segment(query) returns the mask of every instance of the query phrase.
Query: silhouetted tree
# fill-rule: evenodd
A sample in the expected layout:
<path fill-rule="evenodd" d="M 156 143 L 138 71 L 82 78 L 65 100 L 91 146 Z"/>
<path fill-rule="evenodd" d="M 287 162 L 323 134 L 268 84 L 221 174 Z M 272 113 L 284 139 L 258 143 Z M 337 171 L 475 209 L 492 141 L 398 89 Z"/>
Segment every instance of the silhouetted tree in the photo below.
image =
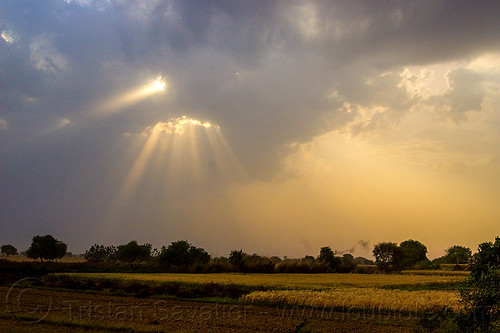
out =
<path fill-rule="evenodd" d="M 348 254 L 344 254 L 341 259 L 341 264 L 338 268 L 338 272 L 343 273 L 349 273 L 355 270 L 357 266 L 358 265 L 354 262 L 354 258 L 351 254 L 347 253 Z"/>
<path fill-rule="evenodd" d="M 336 271 L 341 264 L 342 262 L 340 258 L 336 257 L 333 251 L 330 247 L 326 246 L 328 247 L 321 247 L 319 256 L 317 258 L 319 262 L 326 263 L 331 271 Z"/>
<path fill-rule="evenodd" d="M 135 240 L 123 245 L 119 245 L 116 250 L 116 260 L 123 262 L 137 262 L 146 261 L 150 258 L 152 246 L 151 244 L 147 244 L 139 245 Z"/>
<path fill-rule="evenodd" d="M 309 255 L 306 255 L 302 260 L 306 262 L 311 262 L 311 263 L 315 261 L 316 260 L 313 256 Z"/>
<path fill-rule="evenodd" d="M 114 262 L 117 260 L 116 257 L 117 248 L 113 246 L 106 246 L 102 245 L 94 244 L 90 249 L 85 252 L 84 257 L 87 261 L 92 262 Z"/>
<path fill-rule="evenodd" d="M 160 263 L 167 267 L 180 268 L 186 268 L 193 265 L 198 264 L 207 264 L 210 260 L 210 256 L 204 249 L 193 246 L 183 239 L 179 241 L 173 242 L 167 247 L 163 246 L 158 257 Z"/>
<path fill-rule="evenodd" d="M 241 250 L 237 251 L 238 250 L 232 250 L 229 256 L 229 260 L 235 271 L 241 272 L 243 271 L 244 259 L 244 257 L 248 255 Z"/>
<path fill-rule="evenodd" d="M 401 269 L 402 255 L 402 251 L 396 243 L 388 242 L 382 242 L 375 245 L 373 250 L 373 254 L 376 260 L 376 264 L 379 269 L 387 273 L 395 270 L 399 272 Z"/>
<path fill-rule="evenodd" d="M 500 313 L 500 237 L 496 237 L 494 242 L 486 242 L 479 245 L 478 250 L 474 257 L 472 264 L 473 266 L 471 274 L 460 290 L 461 300 L 468 312 L 463 321 L 474 329 L 474 332 L 490 332 L 491 324 L 492 320 L 497 320 Z M 498 328 L 491 331 L 497 332 Z"/>
<path fill-rule="evenodd" d="M 420 242 L 415 240 L 410 239 L 400 243 L 400 248 L 402 253 L 402 257 L 401 268 L 403 269 L 407 269 L 411 268 L 416 265 L 416 264 L 425 260 L 428 260 L 426 256 L 427 252 L 427 247 Z"/>
<path fill-rule="evenodd" d="M 12 245 L 8 244 L 6 245 L 2 245 L 1 248 L 1 252 L 2 254 L 6 254 L 7 256 L 12 255 L 16 255 L 17 253 L 17 249 Z"/>
<path fill-rule="evenodd" d="M 496 237 L 494 242 L 486 242 L 479 244 L 478 248 L 478 252 L 474 256 L 472 262 L 472 269 L 471 274 L 476 281 L 480 276 L 486 273 L 491 269 L 500 269 L 500 237 Z"/>
<path fill-rule="evenodd" d="M 471 249 L 463 246 L 455 245 L 445 250 L 446 256 L 445 254 L 445 259 L 446 263 L 455 264 L 467 264 L 471 262 L 472 257 L 472 253 Z"/>
<path fill-rule="evenodd" d="M 276 261 L 264 256 L 259 255 L 254 253 L 255 254 L 243 256 L 243 272 L 248 273 L 272 273 L 275 271 Z"/>
<path fill-rule="evenodd" d="M 66 253 L 67 249 L 67 245 L 61 241 L 57 240 L 51 235 L 47 235 L 43 236 L 33 236 L 31 247 L 27 250 L 26 254 L 28 258 L 39 259 L 43 262 L 44 259 L 59 259 L 63 257 Z"/>

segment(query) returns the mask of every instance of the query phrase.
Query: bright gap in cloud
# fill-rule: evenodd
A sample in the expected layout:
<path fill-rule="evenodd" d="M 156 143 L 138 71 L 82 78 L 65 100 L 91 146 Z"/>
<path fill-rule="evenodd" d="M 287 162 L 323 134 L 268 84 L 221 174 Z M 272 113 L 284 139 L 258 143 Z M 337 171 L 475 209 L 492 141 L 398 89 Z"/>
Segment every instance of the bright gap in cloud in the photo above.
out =
<path fill-rule="evenodd" d="M 166 81 L 162 79 L 161 75 L 159 75 L 155 81 L 153 83 L 157 91 L 164 91 L 166 86 Z"/>
<path fill-rule="evenodd" d="M 125 92 L 112 97 L 101 103 L 96 107 L 98 113 L 102 115 L 107 114 L 115 113 L 120 111 L 125 108 L 135 104 L 155 94 L 158 94 L 164 92 L 168 89 L 168 85 L 166 80 L 160 75 L 155 78 L 155 80 L 147 84 L 137 87 Z"/>

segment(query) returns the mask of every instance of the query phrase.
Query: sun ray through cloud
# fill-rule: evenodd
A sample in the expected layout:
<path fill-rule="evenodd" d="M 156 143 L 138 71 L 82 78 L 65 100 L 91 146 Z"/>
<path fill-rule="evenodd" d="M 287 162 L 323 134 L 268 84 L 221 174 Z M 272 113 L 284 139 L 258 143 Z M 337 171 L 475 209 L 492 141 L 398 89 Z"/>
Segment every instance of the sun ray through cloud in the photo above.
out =
<path fill-rule="evenodd" d="M 102 102 L 95 107 L 94 114 L 102 116 L 117 113 L 125 108 L 135 104 L 155 94 L 162 93 L 169 89 L 166 81 L 160 74 L 153 82 L 134 88 L 110 98 Z"/>
<path fill-rule="evenodd" d="M 107 224 L 103 229 L 108 230 L 126 216 L 129 202 L 136 195 L 142 195 L 136 191 L 140 187 L 153 185 L 144 185 L 150 183 L 156 186 L 160 183 L 164 184 L 158 194 L 166 199 L 171 191 L 190 191 L 214 182 L 220 183 L 244 174 L 234 154 L 224 138 L 218 125 L 184 116 L 157 123 L 145 129 L 142 133 L 129 136 L 135 140 L 147 139 L 127 174 L 110 205 L 106 219 Z"/>

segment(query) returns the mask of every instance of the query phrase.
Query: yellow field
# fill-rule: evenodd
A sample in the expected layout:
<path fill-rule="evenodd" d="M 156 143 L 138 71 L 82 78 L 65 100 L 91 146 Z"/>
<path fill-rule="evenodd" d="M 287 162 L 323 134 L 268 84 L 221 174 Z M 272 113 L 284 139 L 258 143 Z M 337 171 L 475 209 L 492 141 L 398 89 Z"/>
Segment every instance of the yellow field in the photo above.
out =
<path fill-rule="evenodd" d="M 131 280 L 161 282 L 168 282 L 191 283 L 195 284 L 204 283 L 234 284 L 252 286 L 264 286 L 273 289 L 296 289 L 319 290 L 326 290 L 343 287 L 381 287 L 415 285 L 442 284 L 457 283 L 464 280 L 466 276 L 458 275 L 399 275 L 355 274 L 249 274 L 229 273 L 195 274 L 153 273 L 71 273 L 70 276 L 92 278 L 104 278 L 124 280 Z"/>
<path fill-rule="evenodd" d="M 352 287 L 348 288 L 342 288 L 325 291 L 301 290 L 288 290 L 256 291 L 242 297 L 243 301 L 249 303 L 263 303 L 326 307 L 360 308 L 374 310 L 412 311 L 412 312 L 436 309 L 441 309 L 447 307 L 452 310 L 456 311 L 460 309 L 461 305 L 458 300 L 458 292 L 454 291 L 434 291 L 429 290 L 417 291 L 395 290 L 388 290 L 376 288 L 361 288 Z"/>

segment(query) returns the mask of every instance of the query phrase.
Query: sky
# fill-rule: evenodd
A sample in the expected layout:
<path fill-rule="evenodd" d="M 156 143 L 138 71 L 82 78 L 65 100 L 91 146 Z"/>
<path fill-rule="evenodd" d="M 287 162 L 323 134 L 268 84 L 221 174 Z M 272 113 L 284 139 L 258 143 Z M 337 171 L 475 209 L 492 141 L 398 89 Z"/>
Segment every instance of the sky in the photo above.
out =
<path fill-rule="evenodd" d="M 294 257 L 318 255 L 320 247 L 329 246 L 339 252 L 369 257 L 376 242 L 417 239 L 427 246 L 430 258 L 440 257 L 449 246 L 462 245 L 476 250 L 478 244 L 499 235 L 500 189 L 500 1 L 272 1 L 102 0 L 1 0 L 0 5 L 0 242 L 25 250 L 35 235 L 50 234 L 68 244 L 68 251 L 81 254 L 93 244 L 118 245 L 134 240 L 159 247 L 184 239 L 216 256 L 227 256 L 231 250 L 240 249 L 248 253 Z"/>

